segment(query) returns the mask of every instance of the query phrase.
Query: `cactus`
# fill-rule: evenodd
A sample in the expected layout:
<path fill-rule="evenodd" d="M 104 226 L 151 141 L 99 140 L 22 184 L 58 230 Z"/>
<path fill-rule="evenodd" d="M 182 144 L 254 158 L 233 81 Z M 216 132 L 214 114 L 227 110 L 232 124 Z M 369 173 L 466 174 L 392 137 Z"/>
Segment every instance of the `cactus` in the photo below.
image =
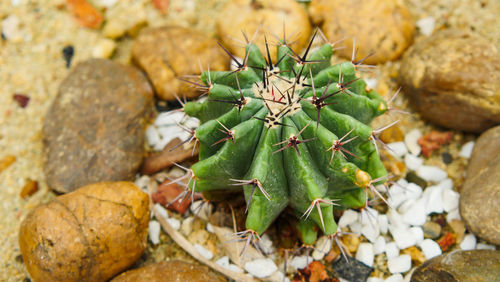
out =
<path fill-rule="evenodd" d="M 307 245 L 313 244 L 320 229 L 325 235 L 334 237 L 338 231 L 332 210 L 367 207 L 369 193 L 381 196 L 373 185 L 384 183 L 387 173 L 380 159 L 376 143 L 378 131 L 372 130 L 369 124 L 373 118 L 388 111 L 387 103 L 373 90 L 369 90 L 365 82 L 357 76 L 357 71 L 364 66 L 360 60 L 331 65 L 330 61 L 333 51 L 333 44 L 327 43 L 312 51 L 312 40 L 302 56 L 290 49 L 286 39 L 279 40 L 277 60 L 273 63 L 269 52 L 269 45 L 266 38 L 266 52 L 264 56 L 256 45 L 247 41 L 245 58 L 237 59 L 225 49 L 237 68 L 233 71 L 206 71 L 201 76 L 202 84 L 195 84 L 206 91 L 208 98 L 201 102 L 189 102 L 184 105 L 185 114 L 200 119 L 201 125 L 193 132 L 193 139 L 199 142 L 199 161 L 190 168 L 189 191 L 208 193 L 218 190 L 234 190 L 243 188 L 245 199 L 247 204 L 246 231 L 239 232 L 250 240 L 262 234 L 288 205 L 299 219 L 297 229 L 303 243 Z"/>

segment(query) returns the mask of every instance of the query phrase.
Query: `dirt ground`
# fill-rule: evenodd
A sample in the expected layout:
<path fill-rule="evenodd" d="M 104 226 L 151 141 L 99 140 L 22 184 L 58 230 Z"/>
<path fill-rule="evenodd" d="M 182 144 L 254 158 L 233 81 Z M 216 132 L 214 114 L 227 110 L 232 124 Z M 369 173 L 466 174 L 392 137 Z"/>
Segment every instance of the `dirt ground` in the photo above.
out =
<path fill-rule="evenodd" d="M 10 155 L 15 156 L 16 160 L 10 167 L 0 173 L 0 243 L 0 281 L 21 281 L 28 276 L 21 258 L 17 241 L 17 235 L 20 223 L 28 211 L 40 203 L 47 201 L 55 196 L 47 187 L 42 170 L 42 155 L 41 128 L 45 113 L 56 94 L 60 83 L 70 70 L 66 68 L 61 49 L 68 45 L 74 46 L 75 53 L 71 66 L 92 57 L 93 49 L 106 38 L 101 31 L 80 27 L 68 11 L 64 0 L 2 0 L 0 4 L 0 20 L 15 15 L 20 22 L 15 38 L 0 41 L 0 160 Z M 411 12 L 416 20 L 431 16 L 436 20 L 436 29 L 447 27 L 455 27 L 474 30 L 500 46 L 500 1 L 496 0 L 485 1 L 467 0 L 462 1 L 430 0 L 406 0 Z M 114 17 L 141 17 L 139 26 L 159 26 L 167 24 L 174 24 L 193 27 L 215 37 L 215 20 L 219 9 L 226 1 L 171 0 L 167 16 L 162 16 L 149 0 L 122 0 L 114 4 L 123 8 L 121 13 L 109 15 L 108 20 Z M 117 49 L 112 59 L 124 63 L 130 63 L 130 48 L 133 38 L 133 33 L 116 40 Z M 385 85 L 386 89 L 395 87 L 390 76 L 397 68 L 398 62 L 389 62 L 382 66 L 377 74 L 381 85 Z M 29 180 L 37 180 L 39 187 L 39 191 L 27 199 L 22 199 L 19 194 L 22 188 Z M 21 108 L 12 98 L 12 94 L 22 94 L 31 97 L 27 108 Z M 418 118 L 407 121 L 407 126 L 425 126 Z M 188 256 L 179 251 L 172 253 L 177 256 Z M 105 1 L 93 0 L 97 4 Z"/>

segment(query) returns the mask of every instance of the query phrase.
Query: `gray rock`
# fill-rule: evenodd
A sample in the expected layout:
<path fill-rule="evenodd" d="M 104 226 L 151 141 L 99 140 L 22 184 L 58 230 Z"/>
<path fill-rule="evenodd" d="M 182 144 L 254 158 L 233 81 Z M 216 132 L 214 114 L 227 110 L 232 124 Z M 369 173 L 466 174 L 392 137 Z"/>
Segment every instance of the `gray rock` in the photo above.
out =
<path fill-rule="evenodd" d="M 439 237 L 441 232 L 441 227 L 438 223 L 430 221 L 425 222 L 425 224 L 421 225 L 424 233 L 424 237 L 427 238 L 435 239 Z"/>
<path fill-rule="evenodd" d="M 69 192 L 77 188 L 91 183 L 103 181 L 131 180 L 142 160 L 144 149 L 144 134 L 145 118 L 151 107 L 153 94 L 152 89 L 145 77 L 136 69 L 118 64 L 108 60 L 93 59 L 80 64 L 69 74 L 60 86 L 59 91 L 45 118 L 43 126 L 43 140 L 45 157 L 44 164 L 44 171 L 49 186 L 53 189 L 60 192 Z"/>
<path fill-rule="evenodd" d="M 500 125 L 487 131 L 480 136 L 476 143 L 468 166 L 466 179 L 462 187 L 459 207 L 461 215 L 468 229 L 474 233 L 479 237 L 493 244 L 500 245 L 500 180 L 499 176 L 500 168 Z"/>
<path fill-rule="evenodd" d="M 398 79 L 405 93 L 409 95 L 413 105 L 423 117 L 434 123 L 444 127 L 471 132 L 481 132 L 495 125 L 500 123 L 500 53 L 494 44 L 479 36 L 465 31 L 457 30 L 443 30 L 437 32 L 433 35 L 418 42 L 410 48 L 403 58 L 400 68 L 400 74 Z"/>
<path fill-rule="evenodd" d="M 500 251 L 486 250 L 474 250 L 470 251 L 455 251 L 438 256 L 426 262 L 420 266 L 413 272 L 411 282 L 430 281 L 438 281 L 442 282 L 455 281 L 499 281 L 500 277 Z"/>

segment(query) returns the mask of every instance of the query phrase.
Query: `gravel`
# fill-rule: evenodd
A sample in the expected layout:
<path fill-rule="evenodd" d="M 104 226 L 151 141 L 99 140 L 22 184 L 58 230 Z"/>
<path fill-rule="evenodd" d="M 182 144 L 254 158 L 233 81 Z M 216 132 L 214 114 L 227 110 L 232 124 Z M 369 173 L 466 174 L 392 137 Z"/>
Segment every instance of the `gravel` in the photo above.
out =
<path fill-rule="evenodd" d="M 427 181 L 431 181 L 438 182 L 445 179 L 447 177 L 447 173 L 443 170 L 437 167 L 433 166 L 422 165 L 417 171 L 416 170 L 418 176 Z"/>
<path fill-rule="evenodd" d="M 198 244 L 194 244 L 193 247 L 197 250 L 200 255 L 209 260 L 211 260 L 213 257 L 214 256 L 212 252 L 204 247 Z"/>
<path fill-rule="evenodd" d="M 149 227 L 148 232 L 150 241 L 155 245 L 159 243 L 160 241 L 159 236 L 160 238 L 160 231 L 161 229 L 160 224 L 159 222 L 155 220 L 151 220 L 149 223 Z"/>
<path fill-rule="evenodd" d="M 470 141 L 470 142 L 465 143 L 462 147 L 459 154 L 460 156 L 469 159 L 471 155 L 474 147 L 475 142 L 474 141 Z"/>
<path fill-rule="evenodd" d="M 361 243 L 358 247 L 355 258 L 363 263 L 368 266 L 373 267 L 374 259 L 374 248 L 372 244 L 370 243 Z"/>
<path fill-rule="evenodd" d="M 264 278 L 269 276 L 274 273 L 278 269 L 276 265 L 273 260 L 269 259 L 267 259 L 261 258 L 263 259 L 258 259 L 245 263 L 244 268 L 245 270 L 253 276 L 259 278 Z"/>
<path fill-rule="evenodd" d="M 418 139 L 422 138 L 422 133 L 420 129 L 413 129 L 405 135 L 404 140 L 409 152 L 415 156 L 419 155 L 421 151 L 421 147 L 418 143 Z"/>
<path fill-rule="evenodd" d="M 475 235 L 471 234 L 466 234 L 468 235 L 465 235 L 462 241 L 459 246 L 463 250 L 472 250 L 476 248 L 477 239 L 476 239 Z"/>
<path fill-rule="evenodd" d="M 411 257 L 408 255 L 402 255 L 395 257 L 388 260 L 388 267 L 390 272 L 394 274 L 397 273 L 403 273 L 409 271 L 411 268 Z"/>
<path fill-rule="evenodd" d="M 425 239 L 419 246 L 424 254 L 427 260 L 442 254 L 442 252 L 440 246 L 434 241 L 430 239 Z"/>

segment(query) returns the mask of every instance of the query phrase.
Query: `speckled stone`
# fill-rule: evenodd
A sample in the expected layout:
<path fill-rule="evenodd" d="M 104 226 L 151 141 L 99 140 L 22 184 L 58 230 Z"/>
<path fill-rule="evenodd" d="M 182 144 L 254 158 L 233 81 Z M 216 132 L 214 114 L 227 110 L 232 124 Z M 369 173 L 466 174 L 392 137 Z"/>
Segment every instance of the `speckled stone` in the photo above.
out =
<path fill-rule="evenodd" d="M 152 89 L 147 80 L 137 69 L 102 59 L 92 59 L 77 65 L 61 84 L 58 93 L 45 118 L 43 125 L 43 140 L 45 157 L 44 171 L 49 187 L 59 192 L 69 192 L 79 187 L 96 182 L 105 181 L 131 180 L 141 164 L 144 151 L 144 133 L 145 121 L 147 114 L 152 107 Z"/>
<path fill-rule="evenodd" d="M 500 162 L 500 125 L 487 131 L 480 136 L 476 143 L 468 166 L 466 179 L 462 187 L 459 207 L 462 218 L 469 230 L 479 237 L 493 244 L 500 245 L 500 205 L 500 184 L 499 180 Z"/>
<path fill-rule="evenodd" d="M 500 274 L 500 251 L 486 250 L 473 250 L 471 251 L 456 251 L 444 254 L 429 260 L 420 266 L 413 272 L 411 282 L 438 281 L 444 282 L 467 281 L 498 281 Z"/>
<path fill-rule="evenodd" d="M 413 105 L 423 117 L 436 124 L 444 127 L 471 132 L 481 132 L 495 125 L 500 123 L 500 53 L 496 46 L 478 35 L 465 31 L 452 29 L 439 31 L 433 35 L 418 42 L 410 48 L 403 58 L 400 68 L 398 80 L 404 92 L 408 94 Z"/>

